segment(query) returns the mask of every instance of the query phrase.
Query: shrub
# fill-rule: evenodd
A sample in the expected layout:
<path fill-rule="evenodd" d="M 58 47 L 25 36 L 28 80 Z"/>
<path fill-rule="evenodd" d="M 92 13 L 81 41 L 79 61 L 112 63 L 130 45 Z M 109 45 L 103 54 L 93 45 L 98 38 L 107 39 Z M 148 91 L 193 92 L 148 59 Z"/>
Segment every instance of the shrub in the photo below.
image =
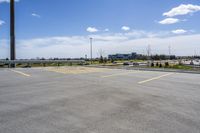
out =
<path fill-rule="evenodd" d="M 104 61 L 103 56 L 100 56 L 99 63 L 103 63 Z"/>
<path fill-rule="evenodd" d="M 168 67 L 169 66 L 169 62 L 165 62 L 165 67 Z"/>
<path fill-rule="evenodd" d="M 158 61 L 156 64 L 157 68 L 159 65 Z"/>
<path fill-rule="evenodd" d="M 104 61 L 102 62 L 107 63 L 108 59 L 107 61 L 107 58 L 104 58 Z"/>

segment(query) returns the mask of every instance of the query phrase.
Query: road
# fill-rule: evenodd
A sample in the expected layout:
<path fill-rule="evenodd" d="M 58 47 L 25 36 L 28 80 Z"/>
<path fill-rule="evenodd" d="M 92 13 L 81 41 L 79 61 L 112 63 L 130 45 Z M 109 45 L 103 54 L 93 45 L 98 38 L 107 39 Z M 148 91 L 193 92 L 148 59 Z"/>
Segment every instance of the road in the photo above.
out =
<path fill-rule="evenodd" d="M 96 68 L 73 68 L 65 67 L 63 68 L 40 68 L 18 69 L 0 69 L 0 133 L 200 133 L 200 75 L 195 74 L 160 72 L 112 69 Z"/>

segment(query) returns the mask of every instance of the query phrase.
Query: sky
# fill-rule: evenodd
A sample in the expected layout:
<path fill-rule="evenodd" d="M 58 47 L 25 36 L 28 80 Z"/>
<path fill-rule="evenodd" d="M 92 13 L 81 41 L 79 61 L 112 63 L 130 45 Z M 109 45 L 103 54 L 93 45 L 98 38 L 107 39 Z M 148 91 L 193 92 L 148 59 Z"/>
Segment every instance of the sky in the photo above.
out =
<path fill-rule="evenodd" d="M 61 58 L 73 58 L 90 56 L 90 51 L 89 38 L 93 37 L 93 53 L 94 57 L 98 57 L 100 53 L 107 57 L 108 54 L 123 53 L 127 53 L 136 52 L 142 54 L 147 54 L 147 48 L 149 44 L 151 48 L 151 54 L 169 54 L 169 46 L 170 48 L 170 53 L 177 55 L 200 55 L 200 0 L 16 0 L 16 54 L 18 59 L 33 58 L 39 57 L 50 58 L 58 57 Z M 9 0 L 0 0 L 0 59 L 9 57 Z"/>

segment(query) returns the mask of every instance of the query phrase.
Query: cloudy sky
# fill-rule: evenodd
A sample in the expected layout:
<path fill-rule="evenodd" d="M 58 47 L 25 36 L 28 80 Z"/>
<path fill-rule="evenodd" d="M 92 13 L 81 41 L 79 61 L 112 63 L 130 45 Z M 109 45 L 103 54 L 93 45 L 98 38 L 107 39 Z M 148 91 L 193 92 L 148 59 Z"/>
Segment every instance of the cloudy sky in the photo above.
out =
<path fill-rule="evenodd" d="M 105 57 L 106 55 L 117 53 L 129 53 L 134 51 L 145 55 L 149 44 L 152 50 L 152 54 L 168 54 L 169 52 L 168 48 L 171 47 L 171 53 L 178 55 L 189 55 L 200 54 L 200 0 L 83 0 L 16 0 L 16 32 L 17 58 L 30 58 L 43 57 L 47 58 L 52 57 L 83 57 L 87 54 L 89 57 L 89 38 L 93 37 L 94 52 L 94 56 L 99 56 L 99 51 L 103 51 Z M 0 58 L 4 58 L 9 57 L 9 0 L 0 0 Z"/>

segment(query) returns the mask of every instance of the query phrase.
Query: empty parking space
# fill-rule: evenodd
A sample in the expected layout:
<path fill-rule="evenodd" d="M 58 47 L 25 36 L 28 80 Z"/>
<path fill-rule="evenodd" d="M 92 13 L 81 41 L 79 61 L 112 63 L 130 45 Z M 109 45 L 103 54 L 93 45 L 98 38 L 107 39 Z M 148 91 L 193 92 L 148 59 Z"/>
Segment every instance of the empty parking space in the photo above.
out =
<path fill-rule="evenodd" d="M 130 133 L 134 132 L 141 133 L 153 133 L 157 132 L 168 133 L 177 132 L 186 133 L 190 132 L 195 133 L 200 133 L 200 84 L 200 75 L 195 74 L 159 72 L 113 69 L 107 69 L 83 67 L 67 67 L 55 68 L 50 68 L 8 69 L 0 69 L 0 132 L 5 133 L 33 133 L 37 132 L 46 133 L 62 132 L 75 133 Z"/>

